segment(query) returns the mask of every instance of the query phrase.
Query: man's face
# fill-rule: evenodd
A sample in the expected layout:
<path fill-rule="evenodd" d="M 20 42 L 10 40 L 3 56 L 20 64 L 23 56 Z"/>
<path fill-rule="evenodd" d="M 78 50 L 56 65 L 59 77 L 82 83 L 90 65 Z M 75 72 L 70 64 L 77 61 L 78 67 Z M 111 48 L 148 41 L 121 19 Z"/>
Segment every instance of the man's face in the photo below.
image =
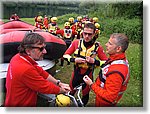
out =
<path fill-rule="evenodd" d="M 45 48 L 46 45 L 44 43 L 41 45 L 38 44 L 37 46 L 37 44 L 33 45 L 29 51 L 31 57 L 35 60 L 43 60 L 43 57 L 47 52 Z"/>
<path fill-rule="evenodd" d="M 90 28 L 84 28 L 83 33 L 83 37 L 85 42 L 87 42 L 91 41 L 95 34 L 94 35 L 94 30 Z"/>
<path fill-rule="evenodd" d="M 106 47 L 106 53 L 110 55 L 115 54 L 119 52 L 120 52 L 120 46 L 117 46 L 117 42 L 116 39 L 112 38 L 111 37 L 105 45 Z"/>

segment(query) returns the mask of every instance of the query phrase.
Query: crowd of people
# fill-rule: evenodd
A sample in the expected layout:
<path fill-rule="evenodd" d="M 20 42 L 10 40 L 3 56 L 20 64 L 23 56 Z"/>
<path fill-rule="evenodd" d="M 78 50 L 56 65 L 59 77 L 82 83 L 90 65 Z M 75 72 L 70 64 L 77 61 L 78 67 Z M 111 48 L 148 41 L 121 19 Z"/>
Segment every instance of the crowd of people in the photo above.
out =
<path fill-rule="evenodd" d="M 98 22 L 99 19 L 96 17 L 90 18 L 87 16 L 79 16 L 75 19 L 74 17 L 70 17 L 67 22 L 70 23 L 66 26 L 68 26 L 67 29 L 71 29 L 72 30 L 74 34 L 73 33 L 72 38 L 75 38 L 75 35 L 77 39 L 79 39 L 83 36 L 82 34 L 83 28 L 85 23 L 93 23 L 95 25 L 96 29 L 95 33 L 96 32 L 95 38 L 98 38 L 98 36 L 100 33 L 100 24 Z M 57 23 L 58 23 L 58 18 L 56 17 L 50 17 L 49 19 L 49 17 L 45 15 L 44 18 L 41 16 L 36 16 L 35 19 L 35 24 L 34 24 L 37 28 L 44 29 L 49 32 L 55 35 L 57 35 L 57 30 L 60 30 L 60 28 Z M 65 25 L 64 23 L 64 28 L 66 29 Z"/>
<path fill-rule="evenodd" d="M 61 63 L 62 67 L 65 59 L 69 64 L 74 64 L 74 66 L 71 79 L 69 84 L 63 83 L 56 79 L 50 74 L 49 74 L 36 64 L 35 60 L 42 60 L 45 53 L 47 53 L 45 49 L 45 41 L 43 37 L 36 33 L 30 33 L 26 35 L 19 47 L 19 53 L 13 57 L 10 63 L 7 74 L 6 83 L 7 93 L 6 95 L 5 106 L 36 106 L 37 91 L 38 92 L 50 94 L 52 93 L 54 94 L 65 93 L 69 91 L 71 95 L 74 95 L 76 91 L 75 92 L 74 88 L 82 83 L 84 83 L 82 87 L 82 101 L 85 107 L 89 100 L 89 93 L 91 89 L 96 95 L 95 102 L 95 106 L 100 107 L 116 106 L 118 102 L 127 88 L 127 85 L 130 77 L 129 72 L 129 65 L 125 53 L 128 47 L 129 42 L 128 38 L 125 34 L 121 33 L 113 33 L 107 43 L 105 44 L 106 48 L 106 53 L 100 43 L 97 39 L 100 33 L 98 21 L 98 17 L 91 18 L 78 16 L 76 20 L 72 17 L 68 19 L 68 22 L 65 22 L 63 29 L 60 29 L 57 24 L 57 17 L 51 17 L 50 22 L 45 14 L 44 21 L 42 16 L 35 17 L 35 26 L 42 29 L 45 29 L 52 34 L 60 36 L 66 43 L 67 49 L 61 59 Z M 94 69 L 98 66 L 100 66 L 99 74 L 96 80 L 93 79 L 93 75 Z M 108 53 L 109 57 L 105 54 Z M 21 70 L 15 70 L 19 68 Z"/>
<path fill-rule="evenodd" d="M 64 23 L 64 28 L 60 29 L 59 25 L 58 24 L 58 18 L 56 17 L 52 17 L 48 18 L 45 14 L 44 18 L 44 20 L 42 16 L 36 16 L 35 19 L 35 23 L 34 25 L 38 28 L 46 30 L 48 32 L 61 38 L 66 42 L 67 48 L 69 47 L 71 43 L 74 39 L 78 39 L 83 38 L 83 29 L 85 24 L 88 23 L 92 23 L 94 24 L 96 29 L 95 30 L 94 40 L 95 40 L 99 37 L 100 33 L 100 24 L 97 22 L 100 20 L 96 17 L 90 18 L 87 16 L 79 16 L 75 19 L 74 17 L 70 17 L 67 22 Z M 63 66 L 64 62 L 64 58 L 62 56 L 60 66 Z M 68 65 L 70 64 L 68 61 Z"/>

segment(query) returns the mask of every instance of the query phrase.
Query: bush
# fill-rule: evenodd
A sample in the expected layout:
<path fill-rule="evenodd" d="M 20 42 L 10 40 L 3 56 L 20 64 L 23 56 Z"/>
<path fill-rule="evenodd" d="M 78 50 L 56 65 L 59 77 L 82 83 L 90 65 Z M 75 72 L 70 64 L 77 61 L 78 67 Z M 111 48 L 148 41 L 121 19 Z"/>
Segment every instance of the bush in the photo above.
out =
<path fill-rule="evenodd" d="M 59 16 L 58 19 L 58 24 L 63 24 L 68 21 L 69 18 L 72 17 L 75 19 L 78 17 L 76 16 L 80 16 L 79 15 L 75 13 L 70 13 L 72 14 L 66 14 L 62 16 Z"/>
<path fill-rule="evenodd" d="M 110 34 L 118 32 L 126 34 L 129 38 L 130 42 L 135 43 L 142 43 L 143 39 L 143 33 L 142 20 L 140 19 L 126 19 L 122 18 L 118 19 L 119 18 L 115 19 L 105 19 L 105 20 L 101 22 L 102 30 L 102 35 L 107 36 L 105 37 L 109 37 L 110 35 Z"/>

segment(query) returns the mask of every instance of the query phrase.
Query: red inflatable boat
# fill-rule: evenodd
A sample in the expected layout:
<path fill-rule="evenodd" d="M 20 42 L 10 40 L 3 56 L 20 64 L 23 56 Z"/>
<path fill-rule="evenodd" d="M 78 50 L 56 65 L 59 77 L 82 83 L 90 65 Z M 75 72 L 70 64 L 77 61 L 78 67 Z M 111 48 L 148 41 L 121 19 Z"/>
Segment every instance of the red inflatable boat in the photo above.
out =
<path fill-rule="evenodd" d="M 3 62 L 9 62 L 13 55 L 14 56 L 17 52 L 18 54 L 18 50 L 17 49 L 25 35 L 26 34 L 30 32 L 38 33 L 39 34 L 45 38 L 46 42 L 46 47 L 47 53 L 44 57 L 44 59 L 55 60 L 53 59 L 58 59 L 63 56 L 63 55 L 67 48 L 65 42 L 61 39 L 56 36 L 53 35 L 48 32 L 45 32 L 41 30 L 36 30 L 36 27 L 33 26 L 29 24 L 25 23 L 21 21 L 13 21 L 1 25 L 3 32 L 4 33 L 0 35 L 0 44 L 3 48 L 2 49 Z M 27 29 L 24 29 L 25 28 Z"/>
<path fill-rule="evenodd" d="M 3 34 L 14 31 L 35 31 L 33 30 L 38 31 L 43 31 L 41 29 L 37 28 L 34 26 L 28 23 L 21 21 L 11 21 L 7 22 L 3 24 L 0 25 L 0 34 Z"/>

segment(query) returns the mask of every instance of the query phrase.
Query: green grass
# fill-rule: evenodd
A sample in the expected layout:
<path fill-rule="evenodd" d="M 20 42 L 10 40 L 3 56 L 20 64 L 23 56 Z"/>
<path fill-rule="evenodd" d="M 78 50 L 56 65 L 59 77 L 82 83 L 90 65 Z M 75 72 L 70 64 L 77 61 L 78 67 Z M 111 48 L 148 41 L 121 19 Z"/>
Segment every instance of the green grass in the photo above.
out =
<path fill-rule="evenodd" d="M 22 21 L 27 22 L 33 25 L 34 25 L 35 21 L 34 22 L 34 18 L 21 18 Z"/>
<path fill-rule="evenodd" d="M 143 67 L 142 68 L 143 64 L 143 52 L 142 54 L 143 50 L 141 49 L 143 49 L 142 45 L 138 44 L 130 44 L 128 49 L 127 52 L 127 57 L 129 62 L 130 68 L 130 80 L 128 86 L 128 88 L 119 104 L 119 105 L 130 106 L 143 106 L 143 69 L 142 71 Z"/>
<path fill-rule="evenodd" d="M 130 68 L 130 79 L 127 90 L 124 94 L 122 98 L 118 104 L 118 106 L 133 107 L 142 107 L 143 105 L 143 49 L 142 51 L 143 47 L 141 44 L 133 44 L 131 42 L 126 53 L 127 54 L 127 58 L 129 62 Z M 67 65 L 67 62 L 65 62 L 64 67 L 60 67 L 58 62 L 56 65 L 56 69 L 59 70 L 61 70 L 54 76 L 58 79 L 61 79 L 62 82 L 69 83 L 71 76 L 71 74 L 73 70 L 73 64 L 69 65 Z M 90 94 L 90 98 L 87 106 L 94 106 L 95 95 L 91 90 Z M 105 44 L 108 40 L 109 39 L 101 35 L 98 40 L 104 48 L 105 51 Z M 22 20 L 31 24 L 34 24 L 34 18 L 23 18 L 20 20 Z M 94 80 L 98 76 L 99 68 L 96 68 L 94 74 Z M 61 29 L 63 26 L 63 24 L 58 26 L 60 26 Z"/>
<path fill-rule="evenodd" d="M 28 23 L 34 25 L 35 21 L 34 22 L 34 18 L 21 18 L 21 21 L 27 22 Z M 3 22 L 8 22 L 10 20 L 6 19 L 3 19 Z"/>

